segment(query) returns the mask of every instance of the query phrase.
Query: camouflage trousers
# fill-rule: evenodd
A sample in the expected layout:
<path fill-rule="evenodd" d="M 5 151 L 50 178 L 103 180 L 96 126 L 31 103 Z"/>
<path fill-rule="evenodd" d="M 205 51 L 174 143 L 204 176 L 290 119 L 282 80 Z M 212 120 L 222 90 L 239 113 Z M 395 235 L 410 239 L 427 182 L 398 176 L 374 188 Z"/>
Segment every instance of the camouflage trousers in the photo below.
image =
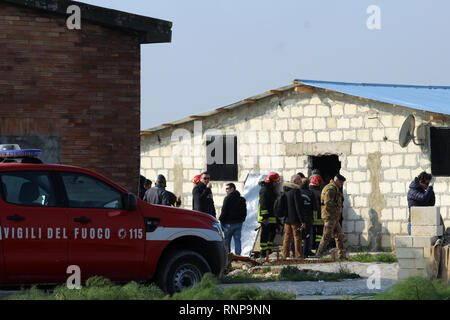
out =
<path fill-rule="evenodd" d="M 346 253 L 344 247 L 344 234 L 338 218 L 324 218 L 324 224 L 323 235 L 316 253 L 316 256 L 321 257 L 328 244 L 332 237 L 334 237 L 336 244 L 339 258 L 346 258 Z"/>

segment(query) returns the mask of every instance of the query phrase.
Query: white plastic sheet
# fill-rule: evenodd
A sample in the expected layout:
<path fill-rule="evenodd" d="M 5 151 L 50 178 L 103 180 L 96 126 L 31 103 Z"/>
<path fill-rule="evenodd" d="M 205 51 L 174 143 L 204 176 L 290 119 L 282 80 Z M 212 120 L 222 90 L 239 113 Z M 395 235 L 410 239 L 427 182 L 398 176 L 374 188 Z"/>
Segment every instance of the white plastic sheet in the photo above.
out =
<path fill-rule="evenodd" d="M 260 187 L 258 182 L 264 180 L 265 175 L 257 174 L 249 174 L 246 180 L 244 185 L 244 189 L 241 195 L 246 199 L 247 205 L 247 216 L 242 228 L 241 241 L 241 256 L 250 256 L 257 234 L 255 230 L 259 225 L 257 221 L 258 209 L 258 202 Z M 232 242 L 231 248 L 234 248 L 233 240 Z"/>

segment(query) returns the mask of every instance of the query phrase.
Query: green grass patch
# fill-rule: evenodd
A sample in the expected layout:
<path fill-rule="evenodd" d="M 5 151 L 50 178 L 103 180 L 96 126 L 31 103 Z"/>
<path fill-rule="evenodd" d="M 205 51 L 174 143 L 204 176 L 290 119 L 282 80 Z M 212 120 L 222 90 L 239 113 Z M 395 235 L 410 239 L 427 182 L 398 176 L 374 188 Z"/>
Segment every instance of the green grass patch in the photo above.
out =
<path fill-rule="evenodd" d="M 105 278 L 97 277 L 92 277 L 86 281 L 85 285 L 79 290 L 73 290 L 69 289 L 64 285 L 59 286 L 51 290 L 44 291 L 33 287 L 29 290 L 23 290 L 20 294 L 7 297 L 8 300 L 156 300 L 164 298 L 165 294 L 155 285 L 143 285 L 135 282 L 131 282 L 125 285 L 118 285 Z"/>
<path fill-rule="evenodd" d="M 376 295 L 373 299 L 377 300 L 450 300 L 450 286 L 440 279 L 435 280 L 431 280 L 425 277 L 411 277 L 396 283 L 384 292 Z"/>
<path fill-rule="evenodd" d="M 291 300 L 295 299 L 295 294 L 278 292 L 270 289 L 262 290 L 254 286 L 236 286 L 225 288 L 224 290 L 220 290 L 217 286 L 219 284 L 219 280 L 210 274 L 206 274 L 198 285 L 194 287 L 186 289 L 179 293 L 174 294 L 170 299 L 179 300 L 192 300 L 190 299 L 199 300 Z"/>
<path fill-rule="evenodd" d="M 98 277 L 94 277 L 87 280 L 85 285 L 79 290 L 70 290 L 65 285 L 59 286 L 51 290 L 41 290 L 34 287 L 28 290 L 24 290 L 19 294 L 7 297 L 6 300 L 265 300 L 269 299 L 276 300 L 287 300 L 296 299 L 294 294 L 276 292 L 270 289 L 262 290 L 253 286 L 241 286 L 229 287 L 222 290 L 218 287 L 219 281 L 213 274 L 206 273 L 201 282 L 195 286 L 184 290 L 171 296 L 164 293 L 155 284 L 147 285 L 139 284 L 135 282 L 131 282 L 125 285 L 118 285 L 105 278 Z"/>
<path fill-rule="evenodd" d="M 390 253 L 385 253 L 371 254 L 373 255 L 366 253 L 359 253 L 357 254 L 349 257 L 348 261 L 356 262 L 369 263 L 376 262 L 389 263 L 393 263 L 398 261 L 395 255 Z"/>

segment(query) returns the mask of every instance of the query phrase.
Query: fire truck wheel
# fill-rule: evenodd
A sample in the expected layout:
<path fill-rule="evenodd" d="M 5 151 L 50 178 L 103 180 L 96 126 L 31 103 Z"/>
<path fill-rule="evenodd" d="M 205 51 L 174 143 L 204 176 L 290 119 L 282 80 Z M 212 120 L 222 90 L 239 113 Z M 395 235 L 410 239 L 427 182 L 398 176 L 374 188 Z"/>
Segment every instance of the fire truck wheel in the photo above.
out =
<path fill-rule="evenodd" d="M 212 271 L 207 261 L 199 254 L 193 251 L 187 250 L 182 250 L 180 251 L 174 251 L 167 254 L 160 263 L 156 276 L 156 282 L 161 289 L 166 292 L 172 294 L 176 292 L 180 292 L 183 288 L 191 287 L 201 281 L 203 275 L 208 272 Z"/>

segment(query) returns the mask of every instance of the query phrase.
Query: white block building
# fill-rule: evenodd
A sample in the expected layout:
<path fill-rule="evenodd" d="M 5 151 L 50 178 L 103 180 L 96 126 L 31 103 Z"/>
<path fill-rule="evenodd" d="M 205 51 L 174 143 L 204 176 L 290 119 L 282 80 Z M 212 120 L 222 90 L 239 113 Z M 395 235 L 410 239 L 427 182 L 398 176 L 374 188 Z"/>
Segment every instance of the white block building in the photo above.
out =
<path fill-rule="evenodd" d="M 408 216 L 407 195 L 410 182 L 424 170 L 438 177 L 435 185 L 436 203 L 447 225 L 450 225 L 450 87 L 436 87 L 345 83 L 302 80 L 296 80 L 293 84 L 252 97 L 200 115 L 195 115 L 141 132 L 141 174 L 152 180 L 162 173 L 167 179 L 167 189 L 181 196 L 185 208 L 192 209 L 192 177 L 208 169 L 212 176 L 214 198 L 218 217 L 225 193 L 225 184 L 232 181 L 241 192 L 248 173 L 266 173 L 277 170 L 286 180 L 299 171 L 308 176 L 313 169 L 320 169 L 324 178 L 328 180 L 338 171 L 348 179 L 344 187 L 345 202 L 343 227 L 345 232 L 347 246 L 366 247 L 375 250 L 394 248 L 394 236 L 407 234 L 407 220 Z M 399 141 L 400 130 L 409 114 L 414 116 L 416 138 L 405 147 L 401 147 Z"/>

